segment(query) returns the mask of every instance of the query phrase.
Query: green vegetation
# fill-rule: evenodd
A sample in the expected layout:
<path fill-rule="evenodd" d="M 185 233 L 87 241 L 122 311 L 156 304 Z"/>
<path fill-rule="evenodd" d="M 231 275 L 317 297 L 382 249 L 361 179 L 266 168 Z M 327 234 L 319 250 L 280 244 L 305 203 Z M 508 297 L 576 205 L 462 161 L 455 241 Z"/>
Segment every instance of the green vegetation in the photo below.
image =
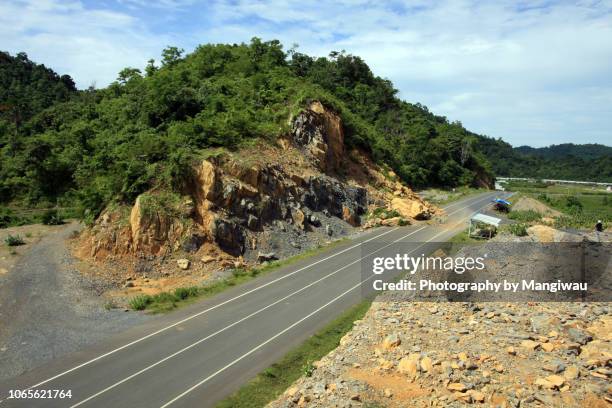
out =
<path fill-rule="evenodd" d="M 302 110 L 310 101 L 319 100 L 343 117 L 347 144 L 368 150 L 377 162 L 385 165 L 413 186 L 435 185 L 448 186 L 478 184 L 491 181 L 491 166 L 475 147 L 477 136 L 468 132 L 462 126 L 430 113 L 426 107 L 402 102 L 389 81 L 375 76 L 360 57 L 334 52 L 327 58 L 313 58 L 292 50 L 285 52 L 278 41 L 264 42 L 256 38 L 249 44 L 203 45 L 187 56 L 173 46 L 165 50 L 160 64 L 150 63 L 144 73 L 132 68 L 121 70 L 116 81 L 104 89 L 76 91 L 68 76 L 61 77 L 30 61 L 24 53 L 14 57 L 3 53 L 0 67 L 11 91 L 0 94 L 3 113 L 0 119 L 0 201 L 20 207 L 53 204 L 59 199 L 78 207 L 81 217 L 92 219 L 109 203 L 131 204 L 139 194 L 151 190 L 183 194 L 194 162 L 205 156 L 213 149 L 235 149 L 255 139 L 264 139 L 274 143 L 278 136 L 289 131 L 288 119 Z"/>
<path fill-rule="evenodd" d="M 509 190 L 516 191 L 525 196 L 533 198 L 562 213 L 560 217 L 555 218 L 555 227 L 564 228 L 593 229 L 596 222 L 600 219 L 609 222 L 612 218 L 612 201 L 609 197 L 609 193 L 600 187 L 574 185 L 548 184 L 540 182 L 513 182 L 507 184 Z M 521 211 L 511 211 L 509 217 L 522 222 L 528 222 L 537 221 L 535 214 L 527 214 Z M 514 196 L 512 200 L 517 201 L 519 196 Z"/>
<path fill-rule="evenodd" d="M 370 301 L 363 301 L 345 312 L 302 344 L 287 354 L 279 361 L 266 369 L 232 395 L 219 403 L 216 408 L 234 407 L 249 408 L 262 407 L 277 397 L 302 375 L 311 376 L 314 370 L 312 363 L 320 359 L 338 346 L 341 338 L 352 329 L 354 321 L 362 318 L 370 307 Z"/>
<path fill-rule="evenodd" d="M 47 225 L 58 225 L 63 223 L 65 218 L 77 218 L 78 214 L 75 208 L 64 208 L 60 210 L 56 209 L 30 209 L 26 210 L 20 209 L 14 209 L 6 207 L 0 205 L 0 228 L 4 228 L 39 223 Z"/>
<path fill-rule="evenodd" d="M 5 239 L 5 241 L 6 245 L 10 247 L 24 245 L 25 241 L 18 235 L 13 235 L 9 234 Z"/>
<path fill-rule="evenodd" d="M 41 220 L 44 225 L 61 225 L 65 222 L 64 221 L 61 216 L 57 210 L 48 210 L 43 213 Z"/>
<path fill-rule="evenodd" d="M 67 75 L 60 76 L 50 69 L 30 61 L 25 53 L 19 53 L 13 57 L 4 52 L 0 52 L 0 137 L 22 126 L 36 114 L 56 103 L 68 101 L 76 92 L 76 87 L 71 77 Z"/>
<path fill-rule="evenodd" d="M 510 224 L 503 227 L 506 227 L 508 231 L 512 234 L 520 237 L 528 235 L 527 230 L 527 225 L 523 223 L 517 223 L 515 224 Z"/>
<path fill-rule="evenodd" d="M 538 178 L 608 182 L 612 182 L 612 147 L 596 144 L 577 145 L 571 144 L 554 145 L 549 147 L 536 149 L 525 146 L 514 148 L 509 144 L 499 139 L 487 138 L 478 138 L 477 148 L 482 151 L 491 162 L 494 173 L 498 176 Z"/>
<path fill-rule="evenodd" d="M 525 222 L 530 223 L 528 222 L 533 222 L 541 220 L 542 214 L 532 210 L 522 211 L 518 210 L 508 212 L 508 218 L 516 221 Z"/>
<path fill-rule="evenodd" d="M 387 219 L 392 218 L 399 217 L 402 215 L 396 210 L 390 210 L 384 207 L 376 207 L 371 213 L 367 214 L 367 218 L 376 218 Z"/>
<path fill-rule="evenodd" d="M 319 100 L 344 118 L 346 144 L 369 151 L 375 161 L 415 188 L 430 186 L 452 187 L 491 185 L 493 170 L 499 175 L 529 175 L 612 180 L 612 156 L 606 146 L 559 146 L 546 150 L 513 149 L 506 143 L 469 132 L 461 124 L 433 114 L 425 106 L 400 101 L 391 81 L 375 76 L 362 58 L 341 52 L 333 52 L 326 58 L 314 58 L 291 49 L 285 52 L 278 41 L 265 42 L 255 38 L 248 44 L 200 45 L 190 56 L 173 46 L 163 50 L 160 64 L 150 61 L 144 72 L 128 67 L 119 72 L 117 80 L 104 89 L 75 90 L 73 81 L 29 60 L 25 54 L 0 54 L 0 203 L 10 204 L 13 208 L 51 207 L 61 201 L 63 207 L 76 207 L 81 218 L 92 221 L 109 202 L 130 206 L 138 195 L 148 191 L 180 195 L 185 194 L 193 163 L 212 154 L 222 154 L 260 138 L 274 143 L 279 136 L 290 131 L 289 119 L 306 107 L 309 102 Z M 6 223 L 0 210 L 0 223 Z"/>
<path fill-rule="evenodd" d="M 465 229 L 451 238 L 447 241 L 451 246 L 453 248 L 458 248 L 462 246 L 461 245 L 469 243 L 480 243 L 484 242 L 480 239 L 475 238 L 468 235 L 469 230 Z"/>

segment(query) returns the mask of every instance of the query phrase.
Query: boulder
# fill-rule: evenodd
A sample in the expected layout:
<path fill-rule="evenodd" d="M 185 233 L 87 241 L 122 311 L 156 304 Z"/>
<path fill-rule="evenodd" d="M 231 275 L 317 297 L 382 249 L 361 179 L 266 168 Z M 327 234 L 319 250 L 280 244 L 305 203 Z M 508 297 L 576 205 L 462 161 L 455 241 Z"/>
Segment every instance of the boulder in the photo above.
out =
<path fill-rule="evenodd" d="M 293 222 L 293 224 L 297 227 L 302 230 L 304 230 L 306 225 L 305 222 L 306 218 L 304 212 L 301 210 L 297 208 L 292 208 L 291 211 L 291 215 Z"/>
<path fill-rule="evenodd" d="M 396 197 L 391 200 L 390 206 L 392 210 L 397 211 L 402 217 L 407 218 L 411 218 L 419 220 L 431 218 L 432 214 L 432 210 L 425 203 L 419 199 L 415 198 L 408 198 Z"/>
<path fill-rule="evenodd" d="M 205 241 L 205 236 L 198 234 L 192 234 L 183 241 L 181 245 L 181 249 L 186 252 L 192 253 L 197 251 L 203 245 Z"/>
<path fill-rule="evenodd" d="M 262 262 L 277 260 L 278 258 L 275 252 L 264 253 L 260 252 L 259 252 L 257 256 L 257 261 L 260 263 L 264 263 Z"/>
<path fill-rule="evenodd" d="M 190 265 L 190 261 L 187 259 L 178 259 L 177 261 L 177 265 L 180 269 L 185 270 L 189 269 Z"/>
<path fill-rule="evenodd" d="M 353 209 L 347 206 L 343 206 L 342 209 L 342 219 L 346 222 L 353 226 L 359 226 L 360 224 L 359 218 L 355 213 Z"/>

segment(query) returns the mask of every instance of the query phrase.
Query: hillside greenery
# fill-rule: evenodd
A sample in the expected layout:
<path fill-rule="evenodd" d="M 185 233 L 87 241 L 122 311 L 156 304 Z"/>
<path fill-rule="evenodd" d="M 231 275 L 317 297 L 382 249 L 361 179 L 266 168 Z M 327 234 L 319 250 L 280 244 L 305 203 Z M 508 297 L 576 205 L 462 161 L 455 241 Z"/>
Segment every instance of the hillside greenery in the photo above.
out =
<path fill-rule="evenodd" d="M 506 149 L 505 143 L 468 132 L 461 124 L 433 114 L 426 107 L 400 100 L 391 82 L 374 75 L 361 58 L 341 52 L 333 52 L 326 58 L 314 58 L 293 50 L 285 51 L 278 41 L 265 42 L 255 38 L 248 44 L 201 45 L 190 55 L 175 47 L 164 48 L 160 63 L 150 60 L 144 71 L 128 67 L 119 72 L 116 81 L 102 89 L 76 90 L 73 81 L 29 60 L 23 52 L 14 57 L 0 53 L 0 203 L 17 207 L 77 206 L 82 216 L 91 220 L 110 202 L 131 203 L 140 194 L 153 188 L 182 192 L 195 161 L 217 148 L 236 149 L 255 138 L 272 141 L 290 130 L 289 119 L 315 99 L 341 114 L 345 125 L 346 143 L 369 151 L 377 162 L 388 166 L 412 187 L 481 185 L 491 182 L 494 169 L 499 170 L 499 164 L 486 159 L 488 154 Z M 602 157 L 603 165 L 609 175 L 609 157 Z M 511 169 L 521 168 L 513 163 Z"/>
<path fill-rule="evenodd" d="M 555 145 L 543 148 L 533 148 L 526 146 L 514 148 L 509 144 L 499 139 L 479 137 L 477 148 L 485 154 L 491 163 L 495 176 L 536 178 L 535 179 L 576 180 L 581 181 L 612 182 L 612 147 L 598 144 L 577 145 L 569 144 Z"/>

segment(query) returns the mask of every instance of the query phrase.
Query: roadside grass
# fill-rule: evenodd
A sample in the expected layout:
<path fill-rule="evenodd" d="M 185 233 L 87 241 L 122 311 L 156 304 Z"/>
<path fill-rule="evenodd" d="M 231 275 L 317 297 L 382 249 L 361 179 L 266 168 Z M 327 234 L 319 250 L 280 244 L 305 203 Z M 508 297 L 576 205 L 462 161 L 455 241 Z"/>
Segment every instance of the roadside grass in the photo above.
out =
<path fill-rule="evenodd" d="M 340 339 L 351 330 L 355 321 L 363 318 L 371 304 L 371 300 L 364 300 L 343 313 L 337 318 L 307 340 L 302 344 L 291 351 L 280 360 L 264 370 L 236 392 L 217 404 L 216 408 L 249 408 L 262 407 L 279 396 L 295 381 L 302 376 L 311 376 L 314 371 L 313 362 L 317 361 L 339 346 Z"/>
<path fill-rule="evenodd" d="M 171 292 L 162 292 L 155 295 L 138 295 L 129 299 L 128 304 L 133 310 L 144 311 L 154 314 L 168 312 L 182 306 L 190 304 L 199 299 L 213 296 L 230 288 L 236 286 L 253 279 L 258 276 L 264 275 L 281 267 L 287 266 L 320 253 L 325 250 L 331 249 L 345 242 L 348 238 L 344 238 L 332 242 L 327 245 L 317 247 L 283 260 L 274 261 L 264 265 L 252 268 L 238 268 L 233 270 L 231 276 L 215 282 L 202 286 L 180 287 Z"/>

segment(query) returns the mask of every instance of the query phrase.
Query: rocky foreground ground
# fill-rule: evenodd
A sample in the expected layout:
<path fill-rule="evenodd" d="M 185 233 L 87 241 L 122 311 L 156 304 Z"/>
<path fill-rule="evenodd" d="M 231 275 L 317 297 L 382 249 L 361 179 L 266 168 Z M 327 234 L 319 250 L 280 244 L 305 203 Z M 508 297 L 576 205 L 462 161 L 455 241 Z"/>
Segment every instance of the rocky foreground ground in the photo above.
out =
<path fill-rule="evenodd" d="M 312 375 L 301 378 L 267 408 L 314 407 L 452 407 L 479 404 L 496 407 L 612 407 L 612 319 L 609 302 L 510 302 L 505 301 L 487 302 L 448 302 L 445 295 L 430 293 L 428 302 L 417 301 L 406 292 L 386 292 L 377 297 L 367 313 L 341 341 L 339 347 L 314 364 Z M 568 258 L 554 259 L 545 256 L 546 245 L 581 241 L 596 242 L 598 238 L 590 232 L 574 233 L 564 232 L 542 225 L 529 228 L 529 235 L 521 238 L 503 233 L 482 246 L 463 247 L 456 255 L 487 253 L 494 259 L 506 260 L 489 265 L 494 276 L 540 276 L 535 268 L 538 254 L 551 271 L 539 278 L 549 278 L 561 270 L 554 260 L 568 262 Z M 598 277 L 595 287 L 609 288 L 609 246 L 603 244 L 591 257 L 603 263 L 604 275 Z M 610 235 L 604 234 L 601 239 L 610 243 Z M 522 262 L 508 262 L 516 258 Z"/>
<path fill-rule="evenodd" d="M 398 302 L 382 294 L 369 311 L 342 340 L 338 348 L 316 363 L 312 376 L 302 378 L 268 407 L 356 407 L 461 406 L 469 404 L 484 404 L 488 406 L 511 407 L 528 406 L 609 407 L 612 402 L 612 387 L 610 383 L 612 351 L 612 322 L 609 303 L 484 303 L 480 304 L 462 303 Z"/>

